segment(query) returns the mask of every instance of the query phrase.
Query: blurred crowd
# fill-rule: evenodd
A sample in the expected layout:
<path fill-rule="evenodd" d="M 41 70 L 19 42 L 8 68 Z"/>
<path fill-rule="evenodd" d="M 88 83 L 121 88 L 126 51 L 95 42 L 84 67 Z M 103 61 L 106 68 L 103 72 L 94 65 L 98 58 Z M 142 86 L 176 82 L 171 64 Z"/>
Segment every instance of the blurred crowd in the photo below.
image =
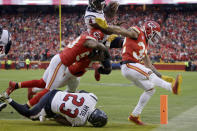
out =
<path fill-rule="evenodd" d="M 108 20 L 112 24 L 116 24 L 126 28 L 135 25 L 141 26 L 146 20 L 154 20 L 161 24 L 162 30 L 162 38 L 159 44 L 151 45 L 149 47 L 149 52 L 152 61 L 157 62 L 164 62 L 187 61 L 197 61 L 197 37 L 195 37 L 197 33 L 196 26 L 197 28 L 197 11 L 194 6 L 190 5 L 184 9 L 182 6 L 147 6 L 132 6 L 121 6 L 115 19 Z M 7 29 L 11 32 L 13 45 L 9 54 L 8 59 L 23 61 L 27 58 L 37 61 L 46 61 L 51 59 L 56 53 L 60 52 L 59 21 L 58 7 L 39 7 L 35 8 L 35 6 L 30 8 L 26 7 L 21 8 L 15 7 L 11 11 L 8 7 L 5 9 L 1 9 L 0 16 L 0 23 Z M 76 7 L 62 7 L 62 22 L 61 26 L 62 34 L 62 40 L 61 44 L 63 48 L 70 42 L 76 38 L 82 32 L 86 30 L 85 24 L 83 19 L 85 11 L 86 6 L 78 6 Z M 120 61 L 121 59 L 120 53 L 122 49 L 110 49 L 113 61 Z"/>

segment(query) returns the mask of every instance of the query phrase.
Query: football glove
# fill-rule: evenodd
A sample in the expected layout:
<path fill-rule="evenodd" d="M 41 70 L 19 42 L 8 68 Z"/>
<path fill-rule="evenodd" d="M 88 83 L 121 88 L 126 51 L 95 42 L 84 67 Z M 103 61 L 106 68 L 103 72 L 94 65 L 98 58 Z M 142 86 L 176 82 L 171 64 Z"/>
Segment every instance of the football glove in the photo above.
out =
<path fill-rule="evenodd" d="M 111 43 L 117 36 L 118 38 L 118 35 L 114 34 L 111 35 L 107 38 L 107 42 Z"/>
<path fill-rule="evenodd" d="M 102 28 L 104 29 L 108 28 L 108 24 L 107 24 L 106 20 L 105 20 L 101 18 L 95 18 L 95 22 Z"/>

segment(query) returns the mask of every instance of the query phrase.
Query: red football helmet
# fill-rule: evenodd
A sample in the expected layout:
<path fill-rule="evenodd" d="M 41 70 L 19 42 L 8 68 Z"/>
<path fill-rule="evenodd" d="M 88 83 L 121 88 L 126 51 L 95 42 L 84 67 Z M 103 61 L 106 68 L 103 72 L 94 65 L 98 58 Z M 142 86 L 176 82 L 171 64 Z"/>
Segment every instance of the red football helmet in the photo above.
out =
<path fill-rule="evenodd" d="M 104 35 L 100 30 L 96 29 L 95 30 L 94 28 L 90 30 L 90 36 L 94 37 L 94 38 L 100 42 L 103 41 L 104 37 Z"/>
<path fill-rule="evenodd" d="M 153 21 L 148 21 L 144 23 L 143 27 L 146 38 L 149 44 L 158 43 L 161 37 L 161 30 L 160 26 L 157 22 Z"/>

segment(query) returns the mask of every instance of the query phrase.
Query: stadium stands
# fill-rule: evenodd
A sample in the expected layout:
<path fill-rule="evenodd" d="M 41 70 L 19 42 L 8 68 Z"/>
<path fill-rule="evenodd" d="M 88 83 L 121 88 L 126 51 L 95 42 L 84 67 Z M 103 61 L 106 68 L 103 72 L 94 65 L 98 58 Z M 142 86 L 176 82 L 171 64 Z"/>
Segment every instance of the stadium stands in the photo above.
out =
<path fill-rule="evenodd" d="M 197 61 L 197 41 L 195 36 L 196 32 L 196 26 L 197 22 L 195 18 L 196 18 L 197 12 L 195 6 L 189 5 L 178 5 L 155 6 L 151 5 L 146 7 L 146 9 L 139 5 L 132 6 L 121 6 L 115 20 L 110 20 L 112 24 L 118 24 L 122 21 L 122 26 L 126 28 L 133 25 L 142 25 L 145 20 L 156 20 L 162 24 L 162 39 L 160 44 L 148 47 L 150 48 L 151 59 L 155 62 L 161 62 L 190 61 Z M 53 55 L 59 52 L 59 23 L 58 8 L 55 6 L 16 6 L 10 10 L 9 6 L 5 7 L 0 7 L 0 23 L 12 33 L 12 37 L 13 45 L 8 57 L 10 59 L 19 61 L 23 61 L 26 57 L 30 57 L 31 61 L 33 60 L 37 61 L 38 60 L 45 61 L 50 60 Z M 82 32 L 86 30 L 85 23 L 84 25 L 83 17 L 86 6 L 78 6 L 78 8 L 74 8 L 65 6 L 62 9 L 62 43 L 63 47 L 65 46 Z M 111 49 L 112 61 L 119 61 L 121 58 L 120 54 L 121 50 L 119 49 Z"/>

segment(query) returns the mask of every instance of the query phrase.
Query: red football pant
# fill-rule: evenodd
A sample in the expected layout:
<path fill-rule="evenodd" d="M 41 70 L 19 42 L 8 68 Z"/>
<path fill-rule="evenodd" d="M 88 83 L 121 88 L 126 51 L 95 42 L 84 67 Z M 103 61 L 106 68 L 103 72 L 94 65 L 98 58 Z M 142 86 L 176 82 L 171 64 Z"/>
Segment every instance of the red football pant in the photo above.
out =
<path fill-rule="evenodd" d="M 43 96 L 50 90 L 46 89 L 43 89 L 41 92 L 37 93 L 36 94 L 33 98 L 29 100 L 27 104 L 28 104 L 29 107 L 31 107 L 38 103 L 39 101 L 42 97 Z"/>
<path fill-rule="evenodd" d="M 20 82 L 18 84 L 19 88 L 31 88 L 35 87 L 40 88 L 45 88 L 46 84 L 42 78 L 39 80 L 35 80 Z"/>

